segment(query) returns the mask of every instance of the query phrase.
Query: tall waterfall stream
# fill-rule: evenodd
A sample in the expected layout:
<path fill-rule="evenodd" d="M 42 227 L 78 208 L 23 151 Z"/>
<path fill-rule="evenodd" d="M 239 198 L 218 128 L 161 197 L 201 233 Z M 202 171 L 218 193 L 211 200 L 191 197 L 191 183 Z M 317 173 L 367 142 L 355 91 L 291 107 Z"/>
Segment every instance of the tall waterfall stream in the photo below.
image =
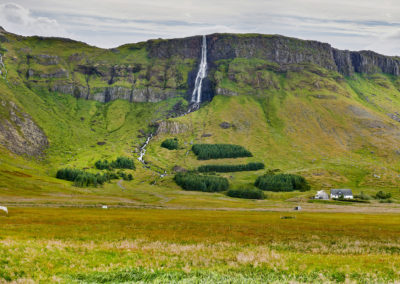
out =
<path fill-rule="evenodd" d="M 202 86 L 203 80 L 207 75 L 207 44 L 206 37 L 204 34 L 202 38 L 201 54 L 201 58 L 197 75 L 195 81 L 195 83 L 191 99 L 191 102 L 187 112 L 182 115 L 185 115 L 197 110 L 200 106 L 201 101 L 202 97 Z M 154 133 L 151 133 L 147 136 L 146 141 L 140 149 L 138 160 L 140 162 L 146 167 L 149 168 L 149 167 L 145 161 L 144 158 L 146 152 L 146 148 L 153 137 Z M 163 173 L 159 173 L 161 178 L 166 177 L 166 173 L 165 169 Z"/>

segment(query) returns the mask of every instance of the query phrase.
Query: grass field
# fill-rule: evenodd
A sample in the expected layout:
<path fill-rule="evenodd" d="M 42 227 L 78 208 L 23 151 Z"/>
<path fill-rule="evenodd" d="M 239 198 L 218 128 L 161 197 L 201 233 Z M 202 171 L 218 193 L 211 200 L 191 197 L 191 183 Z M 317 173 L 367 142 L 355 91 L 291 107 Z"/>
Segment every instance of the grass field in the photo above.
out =
<path fill-rule="evenodd" d="M 19 283 L 40 282 L 58 282 L 62 283 L 81 282 L 121 282 L 194 283 L 209 282 L 232 283 L 286 282 L 355 282 L 359 283 L 382 282 L 395 282 L 400 280 L 400 216 L 396 214 L 291 213 L 257 212 L 239 212 L 180 210 L 85 209 L 47 208 L 11 208 L 9 217 L 0 216 L 0 281 L 14 281 Z"/>

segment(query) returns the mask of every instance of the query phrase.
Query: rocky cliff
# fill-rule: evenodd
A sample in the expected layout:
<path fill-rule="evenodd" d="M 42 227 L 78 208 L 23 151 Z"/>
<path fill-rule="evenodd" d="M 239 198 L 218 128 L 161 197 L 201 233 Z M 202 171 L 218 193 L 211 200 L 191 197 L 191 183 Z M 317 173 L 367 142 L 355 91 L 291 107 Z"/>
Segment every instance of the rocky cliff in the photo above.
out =
<path fill-rule="evenodd" d="M 39 128 L 30 115 L 20 110 L 14 102 L 10 101 L 0 100 L 0 107 L 8 110 L 7 116 L 0 115 L 0 144 L 17 154 L 24 154 L 31 157 L 36 156 L 40 156 L 49 144 L 46 136 L 43 131 Z"/>
<path fill-rule="evenodd" d="M 276 35 L 248 34 L 212 34 L 207 36 L 207 42 L 208 58 L 211 65 L 218 61 L 223 59 L 246 58 L 257 58 L 274 62 L 282 66 L 290 64 L 300 64 L 309 63 L 318 65 L 329 70 L 334 70 L 344 75 L 350 75 L 355 72 L 360 73 L 367 73 L 371 74 L 380 72 L 399 76 L 400 61 L 398 58 L 381 55 L 371 51 L 361 51 L 359 52 L 335 49 L 328 44 L 315 41 L 303 40 Z M 156 43 L 150 41 L 148 46 L 149 56 L 159 58 L 167 58 L 173 56 L 178 56 L 184 58 L 198 58 L 200 54 L 201 36 L 182 39 L 163 40 Z"/>
<path fill-rule="evenodd" d="M 74 95 L 75 97 L 106 102 L 121 99 L 133 102 L 157 102 L 170 98 L 180 96 L 189 99 L 192 91 L 201 53 L 201 36 L 164 40 L 152 40 L 136 44 L 130 44 L 108 50 L 91 47 L 86 44 L 65 39 L 34 37 L 23 37 L 11 34 L 1 29 L 2 42 L 0 49 L 6 63 L 16 66 L 18 76 L 31 88 L 36 88 L 48 91 Z M 224 88 L 220 83 L 225 78 L 232 79 L 221 64 L 240 58 L 252 60 L 257 59 L 265 61 L 264 65 L 257 65 L 256 69 L 247 68 L 246 73 L 254 74 L 266 68 L 275 72 L 285 72 L 299 65 L 315 65 L 331 71 L 336 71 L 345 76 L 350 76 L 355 73 L 384 73 L 400 76 L 400 62 L 398 58 L 381 55 L 370 51 L 362 51 L 358 52 L 338 50 L 325 43 L 303 40 L 276 35 L 246 34 L 212 34 L 207 36 L 208 75 L 203 84 L 203 100 L 211 100 L 214 94 L 235 95 L 235 91 Z M 267 88 L 277 88 L 276 82 L 265 76 L 257 78 L 257 83 L 261 83 Z M 255 83 L 247 80 L 246 84 Z"/>

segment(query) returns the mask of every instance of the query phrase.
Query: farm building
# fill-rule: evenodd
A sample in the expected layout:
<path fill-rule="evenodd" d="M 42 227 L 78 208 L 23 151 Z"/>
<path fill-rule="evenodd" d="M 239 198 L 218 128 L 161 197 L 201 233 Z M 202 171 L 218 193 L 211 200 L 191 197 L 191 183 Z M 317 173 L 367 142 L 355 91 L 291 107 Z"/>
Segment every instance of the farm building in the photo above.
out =
<path fill-rule="evenodd" d="M 333 198 L 338 198 L 342 197 L 346 199 L 353 199 L 353 194 L 351 189 L 331 189 L 330 193 L 330 197 Z"/>
<path fill-rule="evenodd" d="M 323 190 L 319 191 L 318 191 L 314 198 L 315 199 L 327 200 L 329 199 L 329 195 Z"/>

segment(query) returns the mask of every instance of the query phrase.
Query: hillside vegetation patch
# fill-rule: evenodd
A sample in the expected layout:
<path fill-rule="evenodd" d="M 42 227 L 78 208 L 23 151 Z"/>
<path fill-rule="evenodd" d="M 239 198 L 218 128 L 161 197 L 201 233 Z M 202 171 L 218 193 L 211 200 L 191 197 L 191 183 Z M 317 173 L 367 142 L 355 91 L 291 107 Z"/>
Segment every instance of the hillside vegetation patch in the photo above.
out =
<path fill-rule="evenodd" d="M 102 170 L 107 169 L 107 170 L 118 169 L 135 169 L 134 161 L 132 159 L 125 157 L 119 157 L 115 160 L 110 162 L 107 160 L 99 160 L 95 162 L 95 167 L 98 169 Z"/>
<path fill-rule="evenodd" d="M 228 196 L 236 198 L 253 199 L 263 199 L 266 197 L 265 196 L 262 190 L 255 188 L 240 188 L 238 189 L 229 189 L 226 194 Z"/>
<path fill-rule="evenodd" d="M 266 166 L 262 163 L 247 163 L 249 164 L 229 165 L 205 165 L 198 167 L 198 171 L 201 172 L 229 172 L 250 171 L 255 171 L 266 168 L 264 167 Z"/>
<path fill-rule="evenodd" d="M 206 175 L 202 175 L 191 173 L 177 173 L 174 178 L 175 181 L 182 189 L 187 190 L 199 191 L 208 192 L 219 192 L 227 190 L 229 186 L 229 183 L 227 179 L 222 177 Z"/>
<path fill-rule="evenodd" d="M 258 177 L 255 183 L 255 186 L 263 190 L 269 191 L 280 192 L 288 192 L 297 190 L 302 191 L 306 191 L 310 189 L 309 185 L 305 178 L 301 176 L 292 174 L 275 174 L 277 175 L 269 174 L 265 174 L 265 175 Z"/>
<path fill-rule="evenodd" d="M 161 147 L 171 150 L 175 150 L 178 149 L 179 143 L 177 138 L 172 138 L 174 139 L 168 139 L 164 140 L 161 144 Z"/>
<path fill-rule="evenodd" d="M 195 144 L 192 146 L 192 150 L 199 160 L 219 159 L 224 158 L 252 157 L 252 153 L 243 147 L 243 146 L 231 144 Z"/>

